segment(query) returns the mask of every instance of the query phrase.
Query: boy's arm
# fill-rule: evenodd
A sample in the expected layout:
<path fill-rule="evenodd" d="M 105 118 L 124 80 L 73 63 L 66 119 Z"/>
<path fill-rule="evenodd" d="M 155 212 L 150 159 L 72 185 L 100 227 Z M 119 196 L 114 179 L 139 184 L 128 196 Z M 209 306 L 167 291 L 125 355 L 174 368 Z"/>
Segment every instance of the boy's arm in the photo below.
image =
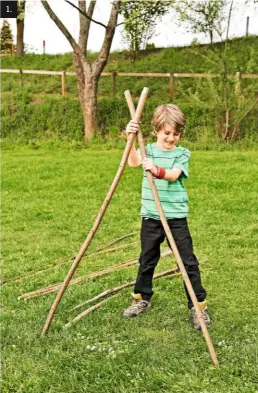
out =
<path fill-rule="evenodd" d="M 131 167 L 136 167 L 140 165 L 141 165 L 142 161 L 141 156 L 137 153 L 136 148 L 136 144 L 135 140 L 134 140 L 128 159 L 128 165 Z M 130 133 L 137 133 L 139 129 L 139 124 L 131 120 L 128 124 L 125 131 L 127 136 L 128 137 Z"/>
<path fill-rule="evenodd" d="M 179 178 L 182 173 L 182 170 L 179 168 L 174 168 L 171 170 L 165 170 L 165 175 L 163 179 L 169 181 L 175 181 Z"/>
<path fill-rule="evenodd" d="M 142 164 L 145 171 L 148 170 L 156 177 L 160 175 L 162 175 L 163 176 L 159 178 L 161 178 L 168 181 L 175 181 L 179 178 L 182 173 L 182 170 L 179 168 L 174 168 L 171 170 L 165 170 L 164 168 L 160 168 L 154 165 L 153 161 L 151 159 L 147 158 L 142 161 Z"/>

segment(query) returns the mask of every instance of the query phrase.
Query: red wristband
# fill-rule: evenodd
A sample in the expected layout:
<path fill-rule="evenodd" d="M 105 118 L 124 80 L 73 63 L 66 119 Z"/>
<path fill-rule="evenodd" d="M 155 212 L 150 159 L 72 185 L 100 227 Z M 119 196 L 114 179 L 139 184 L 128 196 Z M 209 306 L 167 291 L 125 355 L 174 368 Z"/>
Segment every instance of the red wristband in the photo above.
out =
<path fill-rule="evenodd" d="M 164 168 L 162 167 L 160 167 L 156 166 L 157 172 L 157 174 L 153 176 L 159 179 L 163 179 L 165 175 L 166 172 Z"/>

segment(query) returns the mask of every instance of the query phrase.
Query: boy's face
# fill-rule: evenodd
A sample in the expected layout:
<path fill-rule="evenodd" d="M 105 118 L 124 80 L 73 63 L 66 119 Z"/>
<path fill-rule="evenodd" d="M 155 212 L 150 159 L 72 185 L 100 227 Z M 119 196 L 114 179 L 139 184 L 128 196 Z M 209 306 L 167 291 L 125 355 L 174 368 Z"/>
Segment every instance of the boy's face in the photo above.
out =
<path fill-rule="evenodd" d="M 162 128 L 156 133 L 157 137 L 157 144 L 160 149 L 165 150 L 173 150 L 176 146 L 177 143 L 180 139 L 181 134 L 172 126 L 168 124 L 165 124 L 164 128 Z"/>

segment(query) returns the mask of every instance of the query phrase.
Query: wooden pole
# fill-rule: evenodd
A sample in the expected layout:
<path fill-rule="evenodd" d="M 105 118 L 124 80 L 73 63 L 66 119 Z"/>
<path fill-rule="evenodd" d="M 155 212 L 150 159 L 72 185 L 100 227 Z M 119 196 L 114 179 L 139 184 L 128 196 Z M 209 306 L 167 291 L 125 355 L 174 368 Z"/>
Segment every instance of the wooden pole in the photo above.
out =
<path fill-rule="evenodd" d="M 236 72 L 235 77 L 235 94 L 238 101 L 239 99 L 239 98 L 241 91 L 241 74 L 240 72 Z"/>
<path fill-rule="evenodd" d="M 112 72 L 112 92 L 113 98 L 116 98 L 116 78 L 117 74 L 116 72 Z"/>
<path fill-rule="evenodd" d="M 170 99 L 173 103 L 174 100 L 174 97 L 175 93 L 174 88 L 174 77 L 173 73 L 170 73 L 169 81 L 169 85 Z"/>
<path fill-rule="evenodd" d="M 249 16 L 247 16 L 246 23 L 246 38 L 248 36 L 249 32 Z"/>
<path fill-rule="evenodd" d="M 202 313 L 197 299 L 193 289 L 184 265 L 181 258 L 164 214 L 163 210 L 156 187 L 153 177 L 150 171 L 146 171 L 146 173 L 151 189 L 157 208 L 161 221 L 171 248 L 174 254 L 176 261 L 181 273 L 183 278 L 194 307 L 200 322 L 201 328 L 207 344 L 210 354 L 211 359 L 215 365 L 219 365 L 218 364 L 217 356 L 210 338 L 207 327 L 204 321 Z M 129 91 L 125 91 L 125 95 L 132 118 L 134 118 L 135 108 Z M 138 136 L 138 142 L 139 142 L 142 159 L 146 158 L 146 154 L 144 142 L 141 131 L 139 129 Z"/>
<path fill-rule="evenodd" d="M 66 82 L 66 71 L 62 71 L 61 79 L 62 87 L 62 96 L 66 96 L 67 95 Z"/>
<path fill-rule="evenodd" d="M 53 318 L 56 310 L 69 283 L 72 278 L 74 273 L 84 254 L 91 242 L 100 224 L 103 217 L 112 197 L 127 163 L 128 157 L 136 134 L 130 134 L 127 140 L 127 142 L 119 167 L 111 186 L 101 207 L 93 225 L 85 241 L 82 245 L 61 287 L 51 308 L 42 330 L 42 335 L 45 335 L 49 328 Z M 136 122 L 139 122 L 143 111 L 144 105 L 146 101 L 149 89 L 145 87 L 142 92 L 139 101 L 133 120 Z"/>
<path fill-rule="evenodd" d="M 19 70 L 19 85 L 21 89 L 23 86 L 23 74 L 22 70 Z"/>
<path fill-rule="evenodd" d="M 228 141 L 229 137 L 228 133 L 229 131 L 229 110 L 227 107 L 225 114 L 225 129 L 224 140 Z"/>

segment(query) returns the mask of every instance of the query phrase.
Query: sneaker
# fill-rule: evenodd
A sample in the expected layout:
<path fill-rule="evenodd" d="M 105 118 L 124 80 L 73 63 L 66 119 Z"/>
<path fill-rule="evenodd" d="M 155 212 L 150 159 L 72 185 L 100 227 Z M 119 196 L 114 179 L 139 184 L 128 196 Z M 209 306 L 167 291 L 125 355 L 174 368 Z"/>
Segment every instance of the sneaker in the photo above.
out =
<path fill-rule="evenodd" d="M 143 300 L 141 294 L 136 294 L 132 293 L 132 297 L 134 298 L 132 305 L 124 311 L 122 316 L 126 318 L 136 317 L 137 316 L 141 313 L 147 311 L 151 306 L 151 302 L 146 300 Z"/>
<path fill-rule="evenodd" d="M 210 325 L 211 321 L 208 311 L 207 305 L 207 301 L 202 301 L 204 302 L 199 302 L 199 303 L 203 317 L 204 323 L 205 321 L 206 326 Z M 191 322 L 195 328 L 195 329 L 200 330 L 201 330 L 201 325 L 197 314 L 193 306 L 191 309 L 191 313 L 190 318 Z"/>

